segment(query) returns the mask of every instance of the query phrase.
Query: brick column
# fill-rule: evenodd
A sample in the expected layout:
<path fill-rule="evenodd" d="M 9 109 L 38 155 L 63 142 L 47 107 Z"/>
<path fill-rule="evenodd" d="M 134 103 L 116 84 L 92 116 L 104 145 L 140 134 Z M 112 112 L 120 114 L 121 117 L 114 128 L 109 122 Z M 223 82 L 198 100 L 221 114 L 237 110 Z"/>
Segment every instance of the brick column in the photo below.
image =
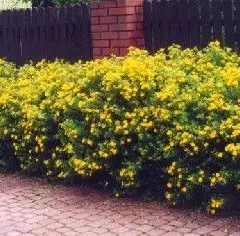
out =
<path fill-rule="evenodd" d="M 125 55 L 128 47 L 133 46 L 142 48 L 144 47 L 143 26 L 143 0 L 121 0 L 117 1 L 105 1 L 91 4 L 91 25 L 93 45 L 93 58 L 100 58 L 104 56 L 108 56 L 112 54 L 119 55 Z"/>

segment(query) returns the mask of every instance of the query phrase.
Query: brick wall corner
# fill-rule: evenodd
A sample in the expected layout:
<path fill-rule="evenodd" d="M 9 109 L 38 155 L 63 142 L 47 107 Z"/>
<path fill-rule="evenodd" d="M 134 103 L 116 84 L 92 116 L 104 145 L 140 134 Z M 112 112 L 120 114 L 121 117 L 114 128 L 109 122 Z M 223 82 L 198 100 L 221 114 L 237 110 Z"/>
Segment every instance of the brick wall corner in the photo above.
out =
<path fill-rule="evenodd" d="M 91 24 L 93 52 L 93 58 L 99 58 L 113 54 L 119 56 L 124 56 L 127 52 L 127 48 L 131 46 L 142 48 L 144 47 L 143 24 L 143 0 L 120 0 L 116 1 L 105 1 L 97 3 L 91 3 L 90 7 L 91 11 Z"/>

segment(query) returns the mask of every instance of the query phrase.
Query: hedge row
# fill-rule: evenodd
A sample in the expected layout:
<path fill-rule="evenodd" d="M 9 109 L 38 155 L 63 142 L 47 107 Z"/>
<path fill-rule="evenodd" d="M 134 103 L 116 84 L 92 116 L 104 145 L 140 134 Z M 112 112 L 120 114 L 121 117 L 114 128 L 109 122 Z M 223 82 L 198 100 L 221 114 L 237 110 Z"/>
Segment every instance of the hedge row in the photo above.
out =
<path fill-rule="evenodd" d="M 3 60 L 0 61 L 0 120 L 1 164 L 7 168 L 19 168 L 27 173 L 53 178 L 69 179 L 78 177 L 102 181 L 115 188 L 116 194 L 135 193 L 158 199 L 166 198 L 172 204 L 192 203 L 205 206 L 210 213 L 214 213 L 224 208 L 239 207 L 240 197 L 240 57 L 227 48 L 221 48 L 217 41 L 202 50 L 192 49 L 182 49 L 178 46 L 174 46 L 150 56 L 145 50 L 132 49 L 126 57 L 121 58 L 115 57 L 83 63 L 79 62 L 72 64 L 58 60 L 52 63 L 43 61 L 35 65 L 28 64 L 17 70 L 14 65 Z"/>

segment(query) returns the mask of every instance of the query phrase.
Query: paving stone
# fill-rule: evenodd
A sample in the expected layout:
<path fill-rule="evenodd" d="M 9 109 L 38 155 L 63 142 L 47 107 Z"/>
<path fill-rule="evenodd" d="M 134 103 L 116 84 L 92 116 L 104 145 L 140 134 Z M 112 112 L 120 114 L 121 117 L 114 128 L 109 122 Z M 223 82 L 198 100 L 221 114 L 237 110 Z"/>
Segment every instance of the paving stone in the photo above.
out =
<path fill-rule="evenodd" d="M 79 236 L 79 232 L 73 231 L 68 231 L 68 232 L 63 234 L 63 235 L 68 236 Z"/>
<path fill-rule="evenodd" d="M 92 222 L 90 220 L 88 224 L 89 225 L 94 228 L 96 228 L 100 227 L 104 225 L 112 222 L 113 223 L 111 220 L 106 219 L 102 219 L 100 220 Z"/>
<path fill-rule="evenodd" d="M 62 228 L 57 228 L 56 231 L 60 233 L 66 233 L 70 231 L 72 231 L 72 229 L 67 227 L 60 227 Z"/>
<path fill-rule="evenodd" d="M 166 234 L 166 231 L 161 229 L 154 229 L 150 231 L 149 230 L 148 235 L 153 236 L 158 236 Z"/>
<path fill-rule="evenodd" d="M 205 235 L 209 234 L 214 231 L 216 230 L 217 226 L 213 226 L 207 225 L 208 226 L 201 227 L 193 231 L 193 233 L 199 234 L 201 235 Z"/>
<path fill-rule="evenodd" d="M 56 236 L 61 236 L 64 234 L 54 231 L 49 231 L 51 230 L 47 231 L 48 232 L 41 234 L 43 235 Z M 24 234 L 24 236 L 25 236 L 25 235 Z"/>
<path fill-rule="evenodd" d="M 100 234 L 107 233 L 108 231 L 108 230 L 104 228 L 100 228 L 99 227 L 91 229 L 92 232 Z"/>
<path fill-rule="evenodd" d="M 192 231 L 192 229 L 184 227 L 181 227 L 177 229 L 179 233 L 180 232 L 185 234 L 188 233 Z"/>
<path fill-rule="evenodd" d="M 117 235 L 117 234 L 110 232 L 101 234 L 98 235 L 107 236 L 113 236 Z"/>
<path fill-rule="evenodd" d="M 129 228 L 121 226 L 116 228 L 111 229 L 111 232 L 118 234 L 124 233 L 130 231 Z"/>
<path fill-rule="evenodd" d="M 174 232 L 169 232 L 165 234 L 162 235 L 164 236 L 181 236 L 184 234 L 177 232 L 172 231 Z"/>
<path fill-rule="evenodd" d="M 128 224 L 124 224 L 124 226 L 131 229 L 135 229 L 139 227 L 139 224 L 133 223 L 126 223 Z"/>
<path fill-rule="evenodd" d="M 173 225 L 168 224 L 160 226 L 160 228 L 166 231 L 169 231 L 170 232 L 175 230 L 175 227 L 171 226 Z"/>
<path fill-rule="evenodd" d="M 214 231 L 209 234 L 212 236 L 227 236 L 228 234 L 228 233 L 220 231 Z"/>
<path fill-rule="evenodd" d="M 99 234 L 92 232 L 87 232 L 82 235 L 86 236 L 97 236 Z"/>
<path fill-rule="evenodd" d="M 171 225 L 175 227 L 181 227 L 185 224 L 183 222 L 176 220 L 172 221 L 171 220 L 170 225 Z"/>
<path fill-rule="evenodd" d="M 146 233 L 154 228 L 153 226 L 147 225 L 141 225 L 140 227 L 136 228 L 136 230 L 141 231 L 141 232 Z"/>
<path fill-rule="evenodd" d="M 10 236 L 17 236 L 21 235 L 21 233 L 17 231 L 11 231 L 13 232 L 9 232 L 5 235 Z"/>
<path fill-rule="evenodd" d="M 48 228 L 46 229 L 54 230 L 60 228 L 64 226 L 64 224 L 60 223 L 54 223 L 50 224 L 46 226 Z"/>
<path fill-rule="evenodd" d="M 228 236 L 240 236 L 240 231 L 232 233 Z"/>
<path fill-rule="evenodd" d="M 76 228 L 75 230 L 80 233 L 85 233 L 91 230 L 92 228 L 88 226 L 82 226 L 84 227 Z"/>
<path fill-rule="evenodd" d="M 136 236 L 143 235 L 143 233 L 139 231 L 133 230 L 130 231 L 118 234 L 120 236 Z"/>
<path fill-rule="evenodd" d="M 185 227 L 193 229 L 197 229 L 201 227 L 201 225 L 196 223 L 187 223 L 185 226 Z"/>
<path fill-rule="evenodd" d="M 112 229 L 120 227 L 121 226 L 117 223 L 109 223 L 102 225 L 102 227 L 108 229 Z"/>
<path fill-rule="evenodd" d="M 191 233 L 187 234 L 184 234 L 184 236 L 199 236 L 199 234 Z"/>
<path fill-rule="evenodd" d="M 73 186 L 51 185 L 38 180 L 20 177 L 16 175 L 4 175 L 0 174 L 0 235 L 6 236 L 10 235 L 33 236 L 43 235 L 58 236 L 98 235 L 109 236 L 121 235 L 126 236 L 136 236 L 140 235 L 159 236 L 163 235 L 168 236 L 197 236 L 201 235 L 216 236 L 240 236 L 240 222 L 238 217 L 211 217 L 204 213 L 195 212 L 174 208 L 169 208 L 163 204 L 147 203 L 142 203 L 136 200 L 130 199 L 114 199 L 107 194 L 99 192 L 93 189 L 82 186 Z"/>
<path fill-rule="evenodd" d="M 45 234 L 45 235 L 49 233 L 49 232 L 53 232 L 51 230 L 44 228 L 37 228 L 33 230 L 29 233 L 32 233 L 36 235 L 40 235 Z"/>

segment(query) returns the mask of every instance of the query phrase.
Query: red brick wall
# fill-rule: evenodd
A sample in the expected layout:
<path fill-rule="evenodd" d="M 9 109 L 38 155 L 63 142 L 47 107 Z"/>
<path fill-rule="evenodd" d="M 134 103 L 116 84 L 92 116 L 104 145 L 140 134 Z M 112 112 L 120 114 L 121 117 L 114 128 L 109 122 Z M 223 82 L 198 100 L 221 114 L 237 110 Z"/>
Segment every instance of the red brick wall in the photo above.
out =
<path fill-rule="evenodd" d="M 144 47 L 143 28 L 143 0 L 120 0 L 116 1 L 105 1 L 91 4 L 91 25 L 93 44 L 93 58 L 99 58 L 113 54 L 118 55 L 125 55 L 129 46 Z"/>

